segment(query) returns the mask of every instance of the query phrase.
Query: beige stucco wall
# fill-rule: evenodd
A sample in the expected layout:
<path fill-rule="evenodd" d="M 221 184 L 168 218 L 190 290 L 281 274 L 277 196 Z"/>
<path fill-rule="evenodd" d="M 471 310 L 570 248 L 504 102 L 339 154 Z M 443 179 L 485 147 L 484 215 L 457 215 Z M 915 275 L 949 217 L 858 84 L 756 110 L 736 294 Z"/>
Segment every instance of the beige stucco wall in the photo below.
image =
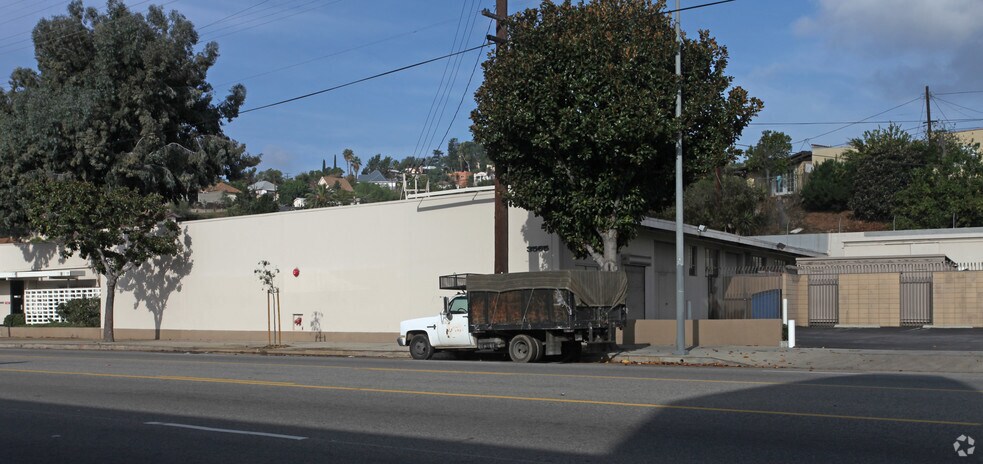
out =
<path fill-rule="evenodd" d="M 900 325 L 900 278 L 898 273 L 882 273 L 878 274 L 840 274 L 839 279 L 839 325 L 873 325 L 887 327 L 896 327 Z"/>
<path fill-rule="evenodd" d="M 314 312 L 322 312 L 321 331 L 396 334 L 400 320 L 439 313 L 442 297 L 454 292 L 438 290 L 437 276 L 452 273 L 492 273 L 493 267 L 493 194 L 489 191 L 463 195 L 200 221 L 184 223 L 187 243 L 186 260 L 158 262 L 153 270 L 142 268 L 122 281 L 115 301 L 117 329 L 154 329 L 156 313 L 163 331 L 266 331 L 267 296 L 254 272 L 260 260 L 268 260 L 281 270 L 276 282 L 280 289 L 281 314 L 285 332 L 310 332 Z M 541 230 L 541 222 L 523 210 L 509 209 L 510 271 L 551 267 L 555 244 L 546 252 L 528 254 L 524 244 L 548 244 L 550 238 Z M 295 328 L 291 322 L 294 314 L 302 315 L 302 326 Z M 297 267 L 299 278 L 290 274 Z"/>
<path fill-rule="evenodd" d="M 733 320 L 685 320 L 685 346 L 778 346 L 781 340 L 782 324 L 780 319 L 737 319 Z M 624 344 L 648 344 L 658 346 L 671 346 L 676 344 L 676 322 L 669 320 L 634 320 L 629 322 L 624 332 Z"/>
<path fill-rule="evenodd" d="M 933 324 L 937 326 L 962 326 L 983 327 L 983 271 L 965 271 L 961 272 L 933 272 Z"/>

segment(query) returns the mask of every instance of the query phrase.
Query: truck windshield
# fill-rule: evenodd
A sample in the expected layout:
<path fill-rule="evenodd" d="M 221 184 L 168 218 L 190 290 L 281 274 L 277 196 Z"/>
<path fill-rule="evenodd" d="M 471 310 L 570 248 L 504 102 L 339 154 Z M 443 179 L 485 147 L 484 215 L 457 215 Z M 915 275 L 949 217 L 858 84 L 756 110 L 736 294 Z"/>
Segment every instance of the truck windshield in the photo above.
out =
<path fill-rule="evenodd" d="M 462 296 L 452 299 L 449 306 L 449 312 L 452 314 L 467 314 L 468 310 L 468 302 L 467 298 Z"/>

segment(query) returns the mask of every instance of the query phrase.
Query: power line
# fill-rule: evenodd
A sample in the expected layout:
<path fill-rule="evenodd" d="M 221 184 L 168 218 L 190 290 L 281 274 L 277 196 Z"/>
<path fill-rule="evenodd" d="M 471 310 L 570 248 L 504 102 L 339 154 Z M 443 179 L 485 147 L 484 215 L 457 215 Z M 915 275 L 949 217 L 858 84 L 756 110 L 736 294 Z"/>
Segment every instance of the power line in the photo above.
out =
<path fill-rule="evenodd" d="M 441 90 L 444 84 L 450 64 L 450 59 L 445 64 L 438 87 L 435 93 L 424 124 L 413 151 L 414 156 L 418 155 L 422 142 L 424 147 L 427 145 L 425 135 L 429 133 L 431 122 L 431 118 L 434 114 L 434 110 L 441 94 Z M 452 54 L 457 48 L 458 36 L 464 19 L 464 15 L 467 10 L 467 4 L 462 1 L 461 4 L 462 8 L 459 17 L 457 26 L 453 38 L 451 50 Z"/>
<path fill-rule="evenodd" d="M 972 91 L 960 91 L 950 92 L 936 93 L 933 95 L 951 95 L 970 94 L 983 93 L 983 90 L 974 90 Z"/>
<path fill-rule="evenodd" d="M 292 64 L 255 74 L 246 77 L 215 84 L 218 87 L 233 83 L 237 83 L 246 81 L 278 72 L 307 64 L 324 59 L 340 55 L 407 36 L 451 22 L 453 19 L 450 19 L 435 23 L 410 31 L 394 35 L 381 39 L 352 47 L 347 48 Z"/>
<path fill-rule="evenodd" d="M 271 0 L 263 0 L 246 8 L 242 9 L 224 17 L 205 25 L 198 28 L 199 31 L 232 18 L 255 7 L 266 3 Z"/>
<path fill-rule="evenodd" d="M 440 108 L 439 114 L 432 127 L 431 133 L 427 140 L 427 146 L 431 146 L 436 135 L 450 100 L 450 96 L 457 81 L 457 77 L 463 61 L 463 55 L 459 55 L 454 59 L 453 70 L 450 79 L 439 104 Z M 464 47 L 472 33 L 476 22 L 477 14 L 470 16 L 470 20 L 465 32 L 461 38 L 460 48 Z M 439 150 L 441 146 L 435 146 L 433 150 Z M 472 2 L 472 10 L 475 6 Z"/>
<path fill-rule="evenodd" d="M 943 99 L 935 97 L 934 98 L 936 99 L 950 105 L 970 111 L 983 114 L 983 111 L 978 110 L 971 108 Z M 936 94 L 934 95 L 938 95 L 940 94 Z"/>
<path fill-rule="evenodd" d="M 465 53 L 483 48 L 491 45 L 486 43 L 468 49 L 415 63 L 363 78 L 352 81 L 332 87 L 268 104 L 261 106 L 240 111 L 240 114 L 247 113 L 307 98 L 324 93 L 336 90 L 359 83 L 374 79 L 405 70 Z"/>
<path fill-rule="evenodd" d="M 251 29 L 286 19 L 321 8 L 339 3 L 344 0 L 337 0 L 321 5 L 317 5 L 288 15 L 273 19 L 219 35 L 214 35 L 207 37 L 209 41 L 235 34 Z M 312 4 L 318 2 L 315 0 L 294 7 L 294 8 L 289 9 L 266 16 L 267 17 L 275 16 L 281 13 Z M 210 32 L 216 32 L 236 26 L 234 25 L 229 27 L 217 29 Z M 260 17 L 246 23 L 253 22 L 264 18 Z"/>
<path fill-rule="evenodd" d="M 480 52 L 477 57 L 470 76 L 461 97 L 456 109 L 448 124 L 447 128 L 438 146 L 442 146 L 448 135 L 468 93 L 471 84 L 477 68 L 480 63 L 481 55 Z M 487 35 L 490 31 L 491 25 L 491 20 L 485 34 Z"/>
<path fill-rule="evenodd" d="M 803 139 L 797 142 L 793 142 L 794 145 L 830 134 L 864 122 L 875 117 L 879 116 L 907 105 L 913 102 L 921 100 L 922 96 L 917 96 L 911 100 L 896 106 L 863 119 L 843 125 L 842 127 L 811 137 Z"/>

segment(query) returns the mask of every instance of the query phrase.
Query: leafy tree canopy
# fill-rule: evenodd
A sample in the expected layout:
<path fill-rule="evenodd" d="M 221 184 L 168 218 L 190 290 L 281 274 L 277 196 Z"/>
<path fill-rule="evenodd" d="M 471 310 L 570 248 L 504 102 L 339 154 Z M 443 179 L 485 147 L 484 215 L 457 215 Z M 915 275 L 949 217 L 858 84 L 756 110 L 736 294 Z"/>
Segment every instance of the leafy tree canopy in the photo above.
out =
<path fill-rule="evenodd" d="M 926 166 L 932 157 L 922 141 L 916 140 L 897 126 L 892 124 L 886 129 L 878 129 L 865 132 L 862 138 L 853 139 L 850 143 L 854 151 L 846 154 L 853 173 L 853 194 L 850 201 L 850 206 L 857 218 L 867 220 L 889 221 L 893 219 L 897 193 L 907 188 L 912 179 L 915 170 Z"/>
<path fill-rule="evenodd" d="M 486 79 L 476 93 L 477 107 L 472 114 L 474 139 L 488 150 L 500 178 L 509 186 L 509 202 L 542 216 L 547 230 L 558 234 L 578 256 L 591 256 L 605 269 L 615 269 L 617 250 L 635 236 L 643 214 L 663 209 L 673 201 L 676 133 L 683 131 L 686 183 L 726 164 L 730 147 L 763 104 L 739 87 L 732 87 L 732 78 L 724 73 L 728 58 L 727 50 L 704 30 L 695 38 L 683 38 L 682 81 L 675 74 L 676 36 L 663 0 L 602 0 L 574 5 L 570 0 L 557 4 L 545 0 L 538 9 L 524 10 L 504 20 L 508 41 L 497 46 L 483 65 Z M 683 119 L 674 118 L 677 87 L 683 87 Z"/>
<path fill-rule="evenodd" d="M 93 8 L 84 8 L 80 0 L 69 3 L 67 14 L 39 21 L 32 33 L 38 70 L 19 68 L 12 72 L 8 91 L 0 90 L 0 229 L 12 233 L 26 233 L 24 186 L 50 176 L 85 181 L 104 186 L 130 188 L 142 194 L 157 193 L 167 200 L 186 199 L 221 176 L 233 181 L 259 162 L 259 156 L 247 155 L 244 146 L 226 137 L 221 126 L 236 117 L 245 97 L 245 87 L 235 84 L 227 96 L 215 102 L 215 91 L 205 78 L 218 57 L 218 46 L 212 41 L 197 51 L 198 36 L 192 24 L 176 11 L 165 13 L 161 7 L 151 5 L 146 16 L 129 11 L 121 0 L 109 0 L 104 15 Z"/>
<path fill-rule="evenodd" d="M 127 271 L 157 256 L 174 254 L 181 249 L 178 225 L 170 218 L 162 196 L 156 194 L 144 195 L 125 187 L 98 187 L 91 183 L 71 180 L 65 181 L 45 181 L 33 183 L 29 189 L 31 197 L 26 211 L 32 230 L 59 244 L 62 256 L 77 254 L 88 261 L 91 268 L 106 278 L 107 293 L 105 299 L 104 341 L 113 341 L 113 305 L 118 279 Z"/>
<path fill-rule="evenodd" d="M 983 227 L 983 162 L 980 157 L 979 145 L 965 145 L 950 134 L 937 132 L 930 147 L 931 153 L 926 157 L 940 161 L 913 170 L 910 181 L 904 189 L 897 194 L 894 211 L 897 227 L 903 229 L 965 227 Z"/>
<path fill-rule="evenodd" d="M 749 171 L 765 173 L 767 178 L 774 174 L 783 174 L 789 170 L 789 159 L 792 150 L 791 137 L 781 132 L 764 130 L 757 144 L 748 148 L 745 154 L 747 158 L 746 165 Z"/>
<path fill-rule="evenodd" d="M 693 183 L 686 188 L 684 195 L 684 219 L 687 224 L 701 224 L 713 229 L 743 235 L 752 235 L 758 232 L 761 225 L 764 221 L 760 206 L 766 195 L 763 189 L 748 184 L 747 180 L 741 177 L 729 175 L 722 175 L 719 181 L 719 189 L 715 177 L 705 178 Z M 674 217 L 671 211 L 663 217 Z"/>

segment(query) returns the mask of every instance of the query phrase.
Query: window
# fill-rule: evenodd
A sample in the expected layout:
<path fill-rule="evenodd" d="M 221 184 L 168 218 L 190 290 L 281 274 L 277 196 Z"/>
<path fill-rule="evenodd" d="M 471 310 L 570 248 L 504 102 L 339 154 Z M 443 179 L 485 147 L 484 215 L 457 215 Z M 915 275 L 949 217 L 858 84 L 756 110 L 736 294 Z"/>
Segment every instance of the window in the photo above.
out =
<path fill-rule="evenodd" d="M 697 246 L 691 246 L 690 251 L 690 257 L 689 276 L 697 276 Z"/>
<path fill-rule="evenodd" d="M 449 312 L 452 314 L 467 314 L 468 310 L 468 301 L 466 297 L 460 296 L 462 297 L 457 297 L 451 300 L 449 307 Z"/>
<path fill-rule="evenodd" d="M 760 256 L 752 256 L 751 259 L 751 265 L 756 268 L 761 268 L 765 266 L 766 265 L 766 261 L 764 257 Z"/>

